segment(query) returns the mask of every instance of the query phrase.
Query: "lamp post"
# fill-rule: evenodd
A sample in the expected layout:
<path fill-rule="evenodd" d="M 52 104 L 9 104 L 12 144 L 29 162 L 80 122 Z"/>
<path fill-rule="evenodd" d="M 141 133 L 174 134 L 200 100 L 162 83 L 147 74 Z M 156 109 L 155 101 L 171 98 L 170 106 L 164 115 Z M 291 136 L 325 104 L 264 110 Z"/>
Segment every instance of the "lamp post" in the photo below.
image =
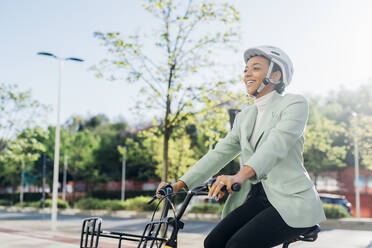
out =
<path fill-rule="evenodd" d="M 66 199 L 66 187 L 67 171 L 67 165 L 68 167 L 67 161 L 68 157 L 65 153 L 64 158 L 64 164 L 63 179 L 63 184 L 62 199 L 64 202 Z"/>
<path fill-rule="evenodd" d="M 124 145 L 123 149 L 122 166 L 122 176 L 121 193 L 121 201 L 124 201 L 125 199 L 125 178 L 126 156 L 126 148 Z"/>
<path fill-rule="evenodd" d="M 51 218 L 52 230 L 56 231 L 57 227 L 57 209 L 58 189 L 58 184 L 59 162 L 59 154 L 60 132 L 60 113 L 61 91 L 61 82 L 63 65 L 63 61 L 71 61 L 82 62 L 85 60 L 78 58 L 71 57 L 63 58 L 59 57 L 51 53 L 45 52 L 38 52 L 37 55 L 48 56 L 58 60 L 59 62 L 59 74 L 58 83 L 57 106 L 57 121 L 55 137 L 55 146 L 54 157 L 53 178 L 53 182 L 52 205 L 52 213 Z"/>
<path fill-rule="evenodd" d="M 45 179 L 46 175 L 46 156 L 44 152 L 43 156 L 43 160 L 42 177 L 42 209 L 46 208 L 45 207 L 45 193 L 46 177 Z"/>
<path fill-rule="evenodd" d="M 358 141 L 357 130 L 358 124 L 357 113 L 353 112 L 352 114 L 355 120 L 354 121 L 354 148 L 355 168 L 355 189 L 356 209 L 356 217 L 359 218 L 360 218 L 360 189 L 359 170 L 359 158 Z"/>
<path fill-rule="evenodd" d="M 24 195 L 24 167 L 25 169 L 24 159 L 22 159 L 22 163 L 21 176 L 21 183 L 20 198 L 20 203 L 23 203 Z"/>

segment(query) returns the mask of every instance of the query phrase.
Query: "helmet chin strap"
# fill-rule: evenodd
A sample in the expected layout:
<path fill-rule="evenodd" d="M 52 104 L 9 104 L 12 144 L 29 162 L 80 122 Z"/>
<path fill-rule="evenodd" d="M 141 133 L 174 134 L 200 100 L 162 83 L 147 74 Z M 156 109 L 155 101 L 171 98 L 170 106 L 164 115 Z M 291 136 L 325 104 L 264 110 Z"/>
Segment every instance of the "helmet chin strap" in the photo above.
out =
<path fill-rule="evenodd" d="M 263 80 L 260 86 L 259 87 L 253 95 L 254 96 L 256 97 L 265 87 L 267 85 L 270 83 L 274 84 L 276 85 L 280 83 L 280 81 L 274 81 L 270 79 L 270 78 L 274 64 L 273 61 L 271 61 L 269 67 L 266 77 Z"/>

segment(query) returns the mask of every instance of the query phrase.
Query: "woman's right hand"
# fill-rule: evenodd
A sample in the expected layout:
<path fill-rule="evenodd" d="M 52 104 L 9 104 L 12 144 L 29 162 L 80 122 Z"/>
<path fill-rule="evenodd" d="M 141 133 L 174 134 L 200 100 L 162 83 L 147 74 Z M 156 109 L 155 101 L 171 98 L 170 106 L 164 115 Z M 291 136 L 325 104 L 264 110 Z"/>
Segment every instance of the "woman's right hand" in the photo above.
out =
<path fill-rule="evenodd" d="M 172 183 L 173 192 L 176 193 L 180 190 L 186 186 L 186 185 L 183 181 L 179 181 L 177 182 L 173 184 Z M 156 192 L 156 194 L 159 194 L 159 190 L 163 187 L 169 184 L 170 183 L 165 182 L 161 182 L 158 186 Z"/>

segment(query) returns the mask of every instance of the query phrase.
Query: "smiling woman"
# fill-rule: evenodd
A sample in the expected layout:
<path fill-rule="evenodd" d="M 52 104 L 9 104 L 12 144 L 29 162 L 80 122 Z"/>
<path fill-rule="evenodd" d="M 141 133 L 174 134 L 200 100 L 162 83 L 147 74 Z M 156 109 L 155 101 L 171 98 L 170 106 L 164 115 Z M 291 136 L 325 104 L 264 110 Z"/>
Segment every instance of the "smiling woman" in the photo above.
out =
<path fill-rule="evenodd" d="M 304 140 L 303 135 L 308 116 L 308 103 L 303 96 L 291 94 L 281 95 L 286 86 L 291 82 L 293 71 L 292 63 L 288 56 L 280 49 L 272 46 L 261 46 L 248 49 L 244 54 L 245 67 L 244 77 L 247 93 L 254 98 L 254 104 L 244 109 L 237 115 L 232 129 L 224 139 L 219 141 L 214 150 L 210 151 L 195 164 L 179 181 L 172 185 L 175 192 L 186 186 L 192 188 L 214 175 L 230 161 L 240 154 L 243 165 L 240 171 L 234 175 L 220 175 L 210 189 L 209 197 L 222 199 L 224 193 L 220 190 L 225 186 L 230 194 L 222 213 L 223 218 L 209 234 L 204 242 L 204 246 L 216 248 L 221 247 L 233 248 L 244 247 L 272 247 L 291 240 L 314 229 L 318 223 L 324 221 L 325 217 L 321 202 L 313 184 L 304 166 L 302 157 Z M 231 185 L 238 183 L 243 186 L 239 192 L 232 192 Z M 168 183 L 163 182 L 159 185 L 158 190 Z M 272 228 L 268 229 L 268 222 Z"/>
<path fill-rule="evenodd" d="M 281 82 L 276 85 L 272 84 L 267 85 L 261 92 L 257 92 L 260 86 L 261 86 L 261 82 L 265 79 L 270 64 L 269 60 L 263 57 L 259 56 L 255 56 L 250 59 L 245 68 L 244 73 L 244 80 L 248 94 L 254 96 L 259 97 L 264 95 L 276 89 L 277 89 L 278 93 L 282 93 L 284 84 L 279 80 L 283 77 L 279 66 L 275 64 L 273 67 L 270 79 L 275 82 Z"/>

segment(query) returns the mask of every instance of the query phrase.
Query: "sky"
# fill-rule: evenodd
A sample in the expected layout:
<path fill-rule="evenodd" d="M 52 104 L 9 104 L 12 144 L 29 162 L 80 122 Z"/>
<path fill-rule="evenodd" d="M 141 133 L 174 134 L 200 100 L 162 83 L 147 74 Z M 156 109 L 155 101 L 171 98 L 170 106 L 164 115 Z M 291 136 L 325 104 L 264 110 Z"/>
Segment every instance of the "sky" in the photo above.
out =
<path fill-rule="evenodd" d="M 61 121 L 63 123 L 72 115 L 90 116 L 95 114 L 104 113 L 113 121 L 121 116 L 133 126 L 144 120 L 130 112 L 138 97 L 139 85 L 120 81 L 108 81 L 97 79 L 89 68 L 107 57 L 106 50 L 93 35 L 94 31 L 107 32 L 119 32 L 126 36 L 134 34 L 139 31 L 151 35 L 154 27 L 153 17 L 146 12 L 141 6 L 144 1 L 116 0 L 66 0 L 62 1 L 40 0 L 0 0 L 0 83 L 17 84 L 21 90 L 31 90 L 34 98 L 44 104 L 52 106 L 52 110 L 47 119 L 48 124 L 56 124 L 58 69 L 58 61 L 48 57 L 35 55 L 41 51 L 50 52 L 60 57 L 75 57 L 84 59 L 85 63 L 65 62 L 62 75 Z M 372 79 L 371 61 L 372 53 L 372 1 L 363 0 L 231 0 L 240 13 L 241 21 L 239 28 L 241 39 L 237 47 L 237 52 L 215 58 L 240 68 L 244 66 L 242 56 L 244 50 L 250 47 L 264 44 L 277 46 L 286 51 L 293 61 L 295 71 L 292 82 L 286 92 L 313 95 L 324 95 L 331 90 L 336 90 L 342 86 L 352 89 Z"/>

